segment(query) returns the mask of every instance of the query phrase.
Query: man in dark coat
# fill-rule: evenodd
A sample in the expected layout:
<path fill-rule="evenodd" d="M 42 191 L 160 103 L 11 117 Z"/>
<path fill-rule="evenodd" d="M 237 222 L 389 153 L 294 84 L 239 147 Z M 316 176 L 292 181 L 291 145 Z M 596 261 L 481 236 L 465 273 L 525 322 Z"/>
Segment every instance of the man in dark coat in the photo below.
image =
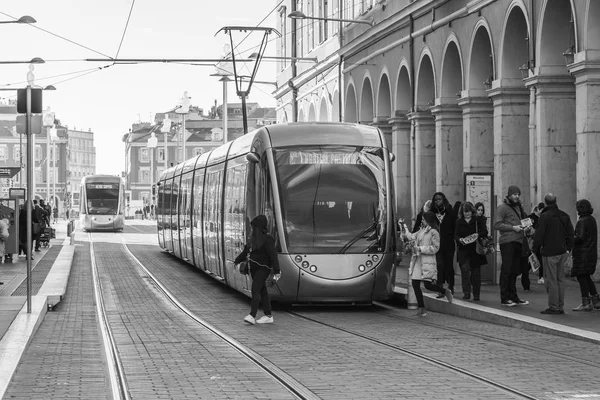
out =
<path fill-rule="evenodd" d="M 439 284 L 441 285 L 446 281 L 451 292 L 454 293 L 454 279 L 455 275 L 454 266 L 454 255 L 456 246 L 454 240 L 456 216 L 453 212 L 452 206 L 446 197 L 442 192 L 438 192 L 433 195 L 431 206 L 431 211 L 435 214 L 438 219 L 440 227 L 439 231 L 440 235 L 440 248 L 436 256 L 438 273 L 437 278 Z"/>
<path fill-rule="evenodd" d="M 565 273 L 564 268 L 565 264 L 570 256 L 569 252 L 573 248 L 574 238 L 574 229 L 569 216 L 563 211 L 559 209 L 556 203 L 556 196 L 550 193 L 545 196 L 545 206 L 539 218 L 534 239 L 533 250 L 535 252 L 539 251 L 541 255 L 544 267 L 545 287 L 548 294 L 548 308 L 540 312 L 543 314 L 564 314 Z"/>

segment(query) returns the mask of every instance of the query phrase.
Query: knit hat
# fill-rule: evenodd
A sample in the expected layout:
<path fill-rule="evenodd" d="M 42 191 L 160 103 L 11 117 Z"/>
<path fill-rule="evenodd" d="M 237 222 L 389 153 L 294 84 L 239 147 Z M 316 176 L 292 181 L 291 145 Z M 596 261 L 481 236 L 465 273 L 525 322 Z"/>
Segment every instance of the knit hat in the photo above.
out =
<path fill-rule="evenodd" d="M 521 194 L 521 191 L 518 186 L 512 185 L 508 187 L 508 196 L 510 196 L 514 194 Z"/>

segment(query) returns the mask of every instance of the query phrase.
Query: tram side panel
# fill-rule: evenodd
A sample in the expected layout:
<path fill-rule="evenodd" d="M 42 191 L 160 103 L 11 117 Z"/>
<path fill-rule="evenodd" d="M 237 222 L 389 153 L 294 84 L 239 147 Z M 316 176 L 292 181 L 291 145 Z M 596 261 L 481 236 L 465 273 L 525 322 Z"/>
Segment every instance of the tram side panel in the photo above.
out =
<path fill-rule="evenodd" d="M 167 250 L 173 253 L 174 246 L 173 245 L 172 221 L 173 217 L 173 207 L 174 199 L 173 178 L 166 180 L 165 189 L 166 197 L 164 215 L 164 233 L 166 245 Z"/>
<path fill-rule="evenodd" d="M 222 203 L 223 198 L 222 193 L 223 185 L 224 163 L 209 166 L 206 171 L 205 182 L 205 194 L 203 214 L 203 226 L 204 252 L 207 272 L 217 277 L 223 277 L 222 264 L 222 251 L 221 247 L 222 239 Z"/>
<path fill-rule="evenodd" d="M 193 193 L 193 203 L 192 207 L 193 211 L 193 221 L 194 227 L 192 231 L 193 237 L 193 249 L 195 266 L 205 271 L 205 263 L 203 239 L 203 231 L 202 227 L 203 225 L 202 214 L 204 197 L 205 197 L 204 185 L 205 169 L 201 169 L 197 169 L 194 174 Z"/>
<path fill-rule="evenodd" d="M 159 247 L 165 249 L 164 232 L 163 222 L 164 204 L 164 180 L 161 180 L 157 186 L 157 202 L 155 210 L 157 229 L 157 234 Z"/>

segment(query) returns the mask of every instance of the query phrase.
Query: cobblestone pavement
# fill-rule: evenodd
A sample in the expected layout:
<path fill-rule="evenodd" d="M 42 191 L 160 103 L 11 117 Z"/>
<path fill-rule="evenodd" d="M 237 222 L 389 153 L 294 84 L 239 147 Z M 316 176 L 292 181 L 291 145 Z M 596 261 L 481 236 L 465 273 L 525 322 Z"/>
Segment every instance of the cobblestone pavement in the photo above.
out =
<path fill-rule="evenodd" d="M 26 350 L 3 399 L 64 399 L 68 398 L 93 399 L 107 399 L 109 393 L 105 373 L 102 350 L 92 296 L 92 283 L 89 252 L 85 246 L 77 246 L 68 284 L 66 298 L 56 305 L 55 311 L 47 313 L 38 330 Z"/>
<path fill-rule="evenodd" d="M 263 354 L 323 398 L 507 398 L 507 393 L 498 392 L 471 380 L 356 337 L 282 312 L 275 313 L 276 324 L 266 327 L 247 327 L 240 322 L 248 309 L 248 299 L 232 291 L 188 265 L 150 246 L 130 246 L 138 258 L 183 301 L 203 318 L 231 334 L 246 345 Z M 598 396 L 597 378 L 600 374 L 597 346 L 590 343 L 433 313 L 427 320 L 411 317 L 412 311 L 400 309 L 315 307 L 297 309 L 301 314 L 393 344 L 459 367 L 525 392 L 534 397 L 551 399 L 568 398 L 574 395 Z"/>

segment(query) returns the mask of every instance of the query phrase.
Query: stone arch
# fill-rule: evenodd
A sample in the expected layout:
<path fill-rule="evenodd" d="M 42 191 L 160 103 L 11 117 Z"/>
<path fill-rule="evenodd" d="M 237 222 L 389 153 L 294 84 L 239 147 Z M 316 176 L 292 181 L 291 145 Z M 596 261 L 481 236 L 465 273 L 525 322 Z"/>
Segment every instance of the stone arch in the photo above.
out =
<path fill-rule="evenodd" d="M 526 13 L 526 9 L 521 0 L 514 0 L 511 4 L 507 12 L 503 28 L 501 44 L 499 77 L 502 79 L 518 79 L 518 83 L 522 85 L 522 77 L 519 68 L 530 60 L 527 39 L 531 37 L 529 20 Z"/>
<path fill-rule="evenodd" d="M 313 101 L 310 102 L 308 117 L 307 122 L 313 122 L 317 120 L 316 115 L 315 105 Z"/>
<path fill-rule="evenodd" d="M 440 86 L 440 93 L 445 103 L 455 103 L 457 96 L 463 90 L 463 72 L 462 59 L 458 41 L 455 35 L 452 33 L 448 38 L 443 54 Z"/>
<path fill-rule="evenodd" d="M 299 108 L 298 112 L 298 116 L 297 121 L 300 122 L 305 122 L 304 113 L 304 112 L 303 108 Z"/>
<path fill-rule="evenodd" d="M 413 105 L 412 102 L 411 84 L 409 71 L 409 67 L 405 60 L 401 60 L 399 71 L 398 73 L 395 97 L 395 110 L 401 110 L 406 111 L 410 110 Z"/>
<path fill-rule="evenodd" d="M 330 121 L 329 119 L 328 102 L 327 98 L 324 94 L 321 99 L 320 104 L 319 115 L 318 120 L 321 122 L 325 122 Z"/>
<path fill-rule="evenodd" d="M 484 91 L 486 88 L 484 82 L 489 79 L 493 81 L 496 77 L 495 70 L 494 55 L 489 27 L 486 21 L 482 19 L 476 24 L 472 38 L 469 61 L 467 84 L 467 89 L 473 91 Z"/>
<path fill-rule="evenodd" d="M 354 86 L 351 82 L 346 89 L 346 97 L 344 111 L 344 122 L 358 122 L 357 106 L 357 102 L 355 90 Z"/>
<path fill-rule="evenodd" d="M 432 104 L 436 96 L 436 82 L 432 56 L 428 48 L 424 48 L 421 55 L 417 72 L 416 97 L 416 104 L 419 109 L 428 109 Z"/>
<path fill-rule="evenodd" d="M 371 83 L 371 79 L 367 72 L 363 81 L 361 93 L 360 104 L 359 108 L 360 112 L 360 123 L 365 123 L 369 124 L 373 122 L 374 116 L 374 110 L 373 91 Z"/>
<path fill-rule="evenodd" d="M 577 52 L 576 20 L 573 8 L 570 0 L 553 0 L 549 2 L 546 0 L 543 5 L 541 11 L 541 17 L 537 35 L 539 39 L 539 44 L 536 49 L 537 66 L 540 67 L 540 73 L 544 74 L 544 70 L 551 69 L 550 73 L 555 75 L 558 71 L 562 74 L 568 74 L 565 60 L 562 54 L 569 48 L 573 46 L 573 51 Z"/>
<path fill-rule="evenodd" d="M 585 49 L 587 50 L 592 49 L 596 50 L 600 50 L 600 3 L 596 0 L 588 0 L 587 11 L 585 14 L 587 15 L 587 19 L 585 22 Z"/>
<path fill-rule="evenodd" d="M 339 98 L 339 91 L 335 90 L 333 95 L 331 107 L 331 121 L 335 122 L 339 122 L 340 120 Z"/>
<path fill-rule="evenodd" d="M 384 67 L 384 69 L 381 76 L 377 92 L 376 117 L 388 117 L 392 115 L 391 93 L 390 84 L 387 72 Z"/>

